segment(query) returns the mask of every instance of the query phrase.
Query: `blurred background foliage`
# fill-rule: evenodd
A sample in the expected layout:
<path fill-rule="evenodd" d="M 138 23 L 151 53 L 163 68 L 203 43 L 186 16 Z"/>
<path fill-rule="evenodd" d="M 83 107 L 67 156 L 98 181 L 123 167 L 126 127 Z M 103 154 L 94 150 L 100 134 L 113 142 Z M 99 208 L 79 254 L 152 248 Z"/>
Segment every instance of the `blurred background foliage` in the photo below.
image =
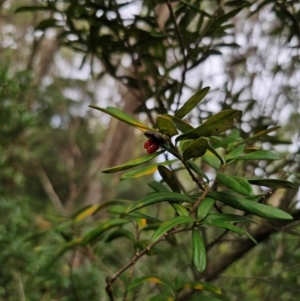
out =
<path fill-rule="evenodd" d="M 133 250 L 129 242 L 117 240 L 108 245 L 100 241 L 95 249 L 73 250 L 59 259 L 53 261 L 61 245 L 86 228 L 73 224 L 70 216 L 84 206 L 100 203 L 117 197 L 134 200 L 148 192 L 145 178 L 119 182 L 118 175 L 101 175 L 101 169 L 122 163 L 142 154 L 144 138 L 130 128 L 88 108 L 88 104 L 113 105 L 151 125 L 156 114 L 174 111 L 192 94 L 203 86 L 211 86 L 211 91 L 198 108 L 186 121 L 197 124 L 221 109 L 229 108 L 242 109 L 244 113 L 240 128 L 243 139 L 277 124 L 282 128 L 263 141 L 263 149 L 274 149 L 282 155 L 282 162 L 269 164 L 265 162 L 239 166 L 250 175 L 287 179 L 299 183 L 300 73 L 300 1 L 287 0 L 265 1 L 260 0 L 238 1 L 123 1 L 77 0 L 70 1 L 0 0 L 0 246 L 0 300 L 107 300 L 104 291 L 104 277 L 123 265 L 131 258 Z M 211 280 L 223 290 L 223 300 L 296 300 L 300 291 L 299 264 L 299 228 L 296 222 L 285 230 L 271 235 L 255 248 L 231 264 L 227 270 L 215 275 Z M 159 273 L 164 277 L 194 279 L 183 267 L 191 251 L 182 234 L 178 239 L 184 252 L 172 252 L 168 249 L 161 254 L 142 259 L 136 273 L 141 276 L 145 273 Z M 299 199 L 298 194 L 277 190 L 272 201 L 282 203 L 284 209 L 293 207 Z M 226 252 L 228 236 L 210 251 L 209 257 L 212 264 Z M 135 296 L 136 300 L 144 300 L 151 289 Z M 183 182 L 190 188 L 185 176 L 181 175 Z M 213 238 L 218 236 L 217 232 L 206 234 Z M 203 169 L 208 172 L 210 168 L 203 163 Z M 261 143 L 256 142 L 252 146 L 259 148 Z M 160 264 L 169 260 L 162 270 Z M 96 225 L 98 219 L 89 221 Z M 99 217 L 108 217 L 102 212 Z"/>

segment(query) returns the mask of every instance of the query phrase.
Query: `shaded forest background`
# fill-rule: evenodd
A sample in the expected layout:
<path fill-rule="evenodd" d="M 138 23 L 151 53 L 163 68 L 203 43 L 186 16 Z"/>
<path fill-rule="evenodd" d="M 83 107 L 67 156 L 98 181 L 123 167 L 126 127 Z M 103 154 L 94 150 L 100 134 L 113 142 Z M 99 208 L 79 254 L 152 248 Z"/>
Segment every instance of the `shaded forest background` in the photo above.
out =
<path fill-rule="evenodd" d="M 161 1 L 71 1 L 1 0 L 0 5 L 0 243 L 0 300 L 109 300 L 105 293 L 105 277 L 131 259 L 133 249 L 129 243 L 117 240 L 110 244 L 100 242 L 93 249 L 73 250 L 53 262 L 53 256 L 64 242 L 97 223 L 98 218 L 109 218 L 108 213 L 102 213 L 79 226 L 73 223 L 72 216 L 85 206 L 98 204 L 115 198 L 136 200 L 150 191 L 146 184 L 154 175 L 119 181 L 120 174 L 108 175 L 100 174 L 102 169 L 123 163 L 144 154 L 143 144 L 146 138 L 131 128 L 88 107 L 92 104 L 117 107 L 147 124 L 154 126 L 155 115 L 174 111 L 201 87 L 210 86 L 211 91 L 186 121 L 196 125 L 217 112 L 229 108 L 243 110 L 242 122 L 238 125 L 244 139 L 256 133 L 277 125 L 281 128 L 251 145 L 280 153 L 282 160 L 274 162 L 249 163 L 231 171 L 237 175 L 250 174 L 256 176 L 290 180 L 298 184 L 300 179 L 299 153 L 300 103 L 300 5 L 298 1 Z M 227 242 L 237 238 L 226 237 L 209 250 L 209 263 L 212 268 L 205 277 L 223 290 L 222 300 L 296 300 L 300 290 L 299 265 L 299 214 L 297 207 L 299 196 L 295 190 L 275 189 L 268 202 L 294 214 L 296 221 L 286 226 L 259 221 L 260 230 L 268 229 L 258 245 L 230 258 Z M 182 243 L 181 251 L 166 249 L 162 255 L 146 257 L 137 268 L 139 274 L 153 272 L 169 277 L 185 278 L 185 265 L 190 250 Z M 130 297 L 134 300 L 147 300 L 150 289 Z M 179 176 L 188 191 L 193 188 L 185 174 Z M 206 235 L 213 238 L 220 234 L 217 230 Z M 203 163 L 202 167 L 205 172 L 210 173 L 209 165 Z"/>

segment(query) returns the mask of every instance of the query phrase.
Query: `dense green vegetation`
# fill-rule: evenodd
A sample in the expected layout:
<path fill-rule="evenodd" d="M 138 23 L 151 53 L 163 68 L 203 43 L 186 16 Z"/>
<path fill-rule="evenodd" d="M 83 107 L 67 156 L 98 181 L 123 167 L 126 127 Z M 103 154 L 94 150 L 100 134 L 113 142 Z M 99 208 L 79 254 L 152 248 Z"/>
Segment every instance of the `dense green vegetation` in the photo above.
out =
<path fill-rule="evenodd" d="M 300 290 L 299 265 L 299 149 L 299 77 L 300 9 L 298 1 L 132 1 L 69 0 L 65 1 L 15 1 L 3 0 L 0 12 L 0 238 L 0 300 L 257 300 L 296 300 Z"/>

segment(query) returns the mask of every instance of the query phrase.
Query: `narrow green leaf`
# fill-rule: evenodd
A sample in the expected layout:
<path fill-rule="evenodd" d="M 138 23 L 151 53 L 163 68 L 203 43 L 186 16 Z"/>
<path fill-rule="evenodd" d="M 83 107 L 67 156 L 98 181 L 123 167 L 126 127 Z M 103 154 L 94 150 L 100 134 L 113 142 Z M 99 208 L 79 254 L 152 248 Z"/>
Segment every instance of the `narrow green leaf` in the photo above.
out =
<path fill-rule="evenodd" d="M 194 202 L 189 196 L 173 192 L 162 192 L 160 193 L 156 193 L 150 194 L 138 200 L 132 204 L 126 209 L 126 213 L 128 213 L 153 204 L 163 202 L 183 202 L 194 203 Z"/>
<path fill-rule="evenodd" d="M 264 130 L 246 139 L 241 142 L 242 143 L 248 142 L 249 141 L 253 141 L 253 140 L 255 141 L 259 139 L 261 137 L 266 135 L 271 132 L 275 131 L 281 127 L 279 126 L 275 126 L 277 127 L 270 128 L 266 130 Z"/>
<path fill-rule="evenodd" d="M 211 87 L 205 87 L 196 93 L 179 109 L 175 114 L 176 117 L 181 119 L 189 113 L 193 108 L 197 106 L 206 95 L 208 92 L 210 88 Z"/>
<path fill-rule="evenodd" d="M 203 160 L 212 167 L 216 170 L 218 170 L 219 169 L 221 164 L 220 163 L 219 159 L 212 153 L 209 151 L 207 151 L 202 157 Z"/>
<path fill-rule="evenodd" d="M 121 180 L 133 178 L 136 178 L 144 176 L 149 175 L 157 171 L 157 166 L 160 165 L 169 165 L 173 163 L 178 160 L 169 160 L 171 161 L 166 161 L 162 163 L 157 163 L 149 165 L 148 165 L 145 167 L 143 167 L 137 168 L 131 171 L 126 172 L 121 176 Z"/>
<path fill-rule="evenodd" d="M 128 213 L 126 211 L 127 208 L 128 207 L 119 205 L 120 206 L 113 206 L 107 210 L 107 211 L 111 213 L 128 215 L 128 216 L 136 218 L 145 219 L 153 222 L 160 223 L 162 222 L 158 219 L 154 217 L 144 213 L 136 211 Z"/>
<path fill-rule="evenodd" d="M 192 130 L 194 128 L 191 125 L 180 119 L 175 116 L 167 115 L 165 115 L 169 118 L 170 118 L 177 129 L 184 133 Z"/>
<path fill-rule="evenodd" d="M 195 218 L 193 218 L 189 216 L 178 216 L 176 217 L 171 219 L 163 223 L 154 233 L 151 239 L 153 241 L 157 240 L 157 239 L 165 233 L 173 228 L 174 227 L 183 224 L 194 222 L 196 221 Z"/>
<path fill-rule="evenodd" d="M 152 182 L 148 182 L 147 185 L 155 191 L 158 192 L 170 192 L 170 191 L 164 184 L 154 181 L 150 181 Z"/>
<path fill-rule="evenodd" d="M 159 151 L 161 152 L 156 152 L 152 154 L 147 155 L 133 160 L 123 164 L 113 167 L 102 170 L 102 173 L 112 173 L 120 171 L 129 169 L 147 162 L 155 158 L 164 152 L 165 151 Z"/>
<path fill-rule="evenodd" d="M 204 296 L 202 295 L 200 296 L 196 296 L 188 299 L 185 301 L 223 301 L 223 300 L 216 298 L 208 296 Z"/>
<path fill-rule="evenodd" d="M 24 7 L 20 7 L 15 10 L 15 13 L 34 12 L 39 11 L 46 11 L 50 9 L 48 6 L 22 6 Z"/>
<path fill-rule="evenodd" d="M 282 188 L 298 190 L 298 185 L 289 181 L 277 179 L 268 179 L 258 178 L 254 178 L 252 179 L 247 179 L 250 184 L 256 185 L 263 186 L 271 188 Z"/>
<path fill-rule="evenodd" d="M 156 131 L 153 129 L 148 127 L 141 123 L 137 120 L 129 115 L 128 115 L 122 111 L 116 108 L 111 107 L 107 107 L 105 110 L 104 108 L 92 105 L 88 106 L 95 109 L 96 109 L 105 113 L 115 118 L 132 126 L 141 130 L 142 131 L 146 131 L 150 130 L 151 131 Z"/>
<path fill-rule="evenodd" d="M 237 158 L 244 152 L 245 148 L 245 144 L 243 144 L 241 145 L 237 147 L 236 147 L 225 156 L 225 160 L 227 161 L 236 159 Z"/>
<path fill-rule="evenodd" d="M 189 216 L 189 213 L 187 209 L 180 204 L 176 203 L 171 203 L 171 205 L 176 212 L 179 216 Z"/>
<path fill-rule="evenodd" d="M 241 215 L 224 213 L 209 213 L 205 218 L 203 221 L 203 224 L 212 222 L 217 221 L 225 223 L 255 223 L 253 220 L 247 217 Z"/>
<path fill-rule="evenodd" d="M 83 238 L 81 244 L 82 245 L 86 245 L 93 242 L 102 234 L 106 231 L 112 228 L 129 222 L 129 220 L 127 219 L 113 219 L 115 220 L 110 220 L 103 222 L 99 223 L 101 224 L 95 228 L 87 233 Z"/>
<path fill-rule="evenodd" d="M 200 273 L 204 271 L 206 267 L 206 252 L 204 243 L 201 235 L 198 229 L 193 229 L 192 232 L 193 253 L 193 263 L 197 271 Z"/>
<path fill-rule="evenodd" d="M 158 167 L 158 171 L 161 176 L 166 183 L 171 189 L 173 191 L 179 193 L 181 192 L 179 184 L 177 179 L 171 170 L 170 170 L 164 166 L 160 165 Z"/>
<path fill-rule="evenodd" d="M 218 113 L 208 119 L 208 120 L 198 127 L 177 137 L 176 141 L 191 139 L 196 139 L 200 137 L 209 137 L 213 135 L 217 135 L 227 130 L 233 126 L 241 117 L 242 112 L 238 110 L 226 110 Z"/>
<path fill-rule="evenodd" d="M 202 200 L 202 201 L 198 207 L 197 212 L 197 217 L 199 221 L 203 220 L 205 218 L 212 207 L 214 205 L 215 201 L 213 198 L 207 197 L 206 198 Z"/>
<path fill-rule="evenodd" d="M 240 131 L 237 129 L 232 129 L 231 133 L 225 138 L 223 138 L 219 141 L 214 144 L 213 147 L 216 149 L 220 147 L 224 147 L 230 144 L 230 143 L 237 142 L 241 140 L 240 135 Z"/>
<path fill-rule="evenodd" d="M 117 229 L 110 233 L 105 237 L 104 242 L 109 242 L 114 240 L 118 238 L 127 238 L 132 241 L 136 240 L 135 239 L 133 233 L 125 229 Z"/>
<path fill-rule="evenodd" d="M 159 132 L 170 137 L 171 137 L 178 134 L 178 132 L 176 128 L 172 122 L 168 117 L 163 115 L 159 115 L 157 118 L 156 123 L 156 125 L 159 130 Z"/>
<path fill-rule="evenodd" d="M 254 195 L 254 193 L 251 186 L 247 180 L 243 178 L 229 175 L 218 172 L 217 174 L 217 178 L 222 184 L 231 189 L 241 194 L 246 195 Z"/>
<path fill-rule="evenodd" d="M 207 180 L 207 182 L 209 182 L 209 178 L 206 175 L 200 168 L 199 166 L 192 161 L 191 160 L 187 162 L 190 168 L 199 175 L 203 178 Z"/>
<path fill-rule="evenodd" d="M 225 204 L 232 207 L 261 217 L 271 219 L 291 220 L 294 218 L 287 213 L 275 207 L 263 204 L 257 203 L 244 199 L 240 198 L 236 196 L 220 192 L 210 192 L 209 196 L 224 203 Z"/>
<path fill-rule="evenodd" d="M 184 151 L 183 154 L 184 159 L 187 160 L 194 158 L 200 157 L 206 153 L 208 143 L 206 139 L 204 138 L 199 138 L 191 143 Z"/>
<path fill-rule="evenodd" d="M 235 159 L 240 160 L 280 160 L 281 158 L 279 155 L 270 151 L 265 150 L 261 150 L 259 151 L 255 151 L 248 154 L 242 155 L 244 156 L 239 156 L 239 157 Z"/>
<path fill-rule="evenodd" d="M 168 280 L 161 277 L 158 277 L 154 275 L 148 275 L 150 276 L 146 276 L 133 280 L 127 288 L 127 290 L 131 290 L 144 282 L 151 282 L 153 283 L 162 285 L 168 288 L 173 291 L 174 289 L 174 287 L 172 283 Z"/>
<path fill-rule="evenodd" d="M 227 223 L 224 222 L 219 220 L 213 220 L 209 222 L 204 222 L 204 224 L 207 224 L 221 228 L 229 230 L 236 233 L 240 235 L 245 235 L 251 239 L 255 244 L 257 244 L 256 240 L 246 231 L 234 225 Z"/>
<path fill-rule="evenodd" d="M 183 289 L 201 290 L 201 291 L 203 290 L 211 292 L 218 294 L 221 294 L 221 290 L 217 287 L 209 283 L 197 281 L 198 282 L 189 282 L 185 284 L 177 290 L 179 291 Z M 201 297 L 202 299 L 202 296 Z"/>
<path fill-rule="evenodd" d="M 160 295 L 156 295 L 152 297 L 149 299 L 146 300 L 148 301 L 175 301 L 175 297 L 172 295 L 162 294 L 158 294 Z"/>

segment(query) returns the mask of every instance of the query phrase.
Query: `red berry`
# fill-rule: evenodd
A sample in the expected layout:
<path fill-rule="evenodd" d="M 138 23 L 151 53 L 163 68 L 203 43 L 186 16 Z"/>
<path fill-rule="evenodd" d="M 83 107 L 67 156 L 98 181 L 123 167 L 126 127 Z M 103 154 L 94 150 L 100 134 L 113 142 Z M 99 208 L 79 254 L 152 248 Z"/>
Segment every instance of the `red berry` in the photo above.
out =
<path fill-rule="evenodd" d="M 151 141 L 149 140 L 147 140 L 146 142 L 145 140 L 144 147 L 146 149 L 150 146 L 149 142 Z"/>
<path fill-rule="evenodd" d="M 159 145 L 155 143 L 151 144 L 147 149 L 147 151 L 150 155 L 151 154 L 157 151 L 159 147 Z"/>

